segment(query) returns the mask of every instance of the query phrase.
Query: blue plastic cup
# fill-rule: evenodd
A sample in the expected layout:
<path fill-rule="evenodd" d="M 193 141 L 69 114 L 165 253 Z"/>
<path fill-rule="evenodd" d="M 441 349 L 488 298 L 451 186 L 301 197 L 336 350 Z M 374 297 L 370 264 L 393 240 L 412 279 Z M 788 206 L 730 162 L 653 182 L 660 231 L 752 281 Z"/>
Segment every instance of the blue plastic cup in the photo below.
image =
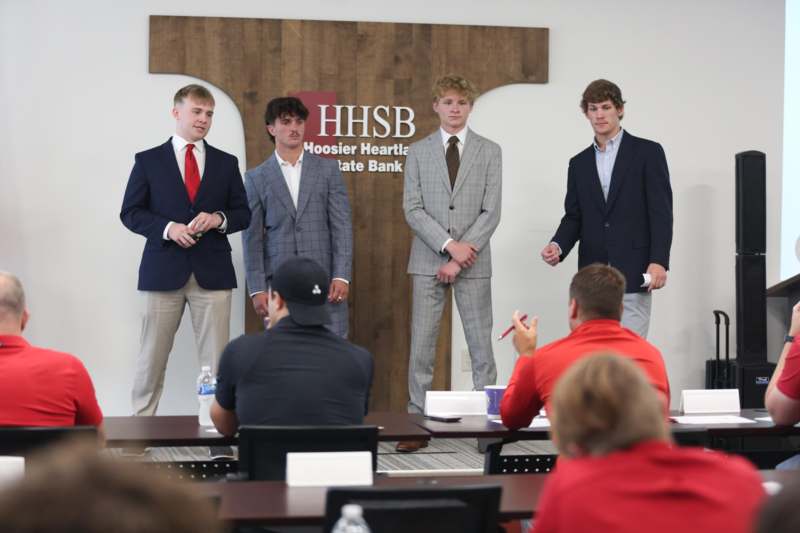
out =
<path fill-rule="evenodd" d="M 503 395 L 506 389 L 506 385 L 489 385 L 484 387 L 487 399 L 487 416 L 491 419 L 500 419 L 500 406 Z"/>

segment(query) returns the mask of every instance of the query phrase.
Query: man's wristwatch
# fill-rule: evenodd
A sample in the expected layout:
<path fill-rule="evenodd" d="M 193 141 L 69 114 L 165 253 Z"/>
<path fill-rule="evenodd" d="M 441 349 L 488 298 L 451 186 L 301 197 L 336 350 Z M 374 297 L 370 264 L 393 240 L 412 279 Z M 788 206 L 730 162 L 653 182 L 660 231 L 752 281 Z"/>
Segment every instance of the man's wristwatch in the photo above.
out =
<path fill-rule="evenodd" d="M 791 335 L 787 334 L 786 336 L 785 334 L 784 342 L 786 343 L 790 343 L 794 342 L 795 337 Z"/>

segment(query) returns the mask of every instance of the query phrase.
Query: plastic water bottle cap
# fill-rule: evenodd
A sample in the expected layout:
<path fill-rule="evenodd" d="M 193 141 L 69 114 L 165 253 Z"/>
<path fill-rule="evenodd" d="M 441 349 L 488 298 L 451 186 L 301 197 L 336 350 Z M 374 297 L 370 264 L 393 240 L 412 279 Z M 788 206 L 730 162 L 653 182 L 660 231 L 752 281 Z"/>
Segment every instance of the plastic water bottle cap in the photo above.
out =
<path fill-rule="evenodd" d="M 356 504 L 347 504 L 342 507 L 342 516 L 349 519 L 362 518 L 363 510 L 361 506 Z"/>
<path fill-rule="evenodd" d="M 211 371 L 211 367 L 209 366 L 202 366 L 201 368 L 201 372 L 209 372 Z"/>

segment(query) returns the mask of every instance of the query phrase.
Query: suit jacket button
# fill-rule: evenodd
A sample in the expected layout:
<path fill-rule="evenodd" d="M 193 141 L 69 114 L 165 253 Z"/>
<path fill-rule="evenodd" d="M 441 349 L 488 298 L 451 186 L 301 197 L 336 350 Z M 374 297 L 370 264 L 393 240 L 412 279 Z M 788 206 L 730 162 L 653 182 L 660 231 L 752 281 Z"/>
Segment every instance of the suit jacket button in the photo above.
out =
<path fill-rule="evenodd" d="M 454 206 L 452 205 L 450 205 L 449 208 L 450 210 L 454 210 Z"/>
<path fill-rule="evenodd" d="M 610 223 L 609 222 L 605 222 L 604 227 L 608 228 L 610 227 Z"/>
<path fill-rule="evenodd" d="M 296 229 L 296 232 L 301 232 L 302 230 L 302 228 L 298 226 L 294 229 Z"/>

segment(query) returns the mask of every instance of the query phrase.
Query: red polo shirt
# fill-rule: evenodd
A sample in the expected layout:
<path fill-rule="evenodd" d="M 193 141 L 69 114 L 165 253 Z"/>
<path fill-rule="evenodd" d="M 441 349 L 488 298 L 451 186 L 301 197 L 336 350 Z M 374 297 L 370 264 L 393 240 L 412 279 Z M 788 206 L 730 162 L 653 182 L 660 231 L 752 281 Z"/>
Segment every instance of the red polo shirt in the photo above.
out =
<path fill-rule="evenodd" d="M 781 392 L 788 397 L 795 400 L 800 400 L 800 336 L 798 336 L 791 345 L 784 362 L 784 366 L 782 372 L 776 385 Z"/>
<path fill-rule="evenodd" d="M 590 354 L 600 351 L 612 351 L 633 360 L 643 369 L 651 382 L 665 397 L 669 406 L 670 391 L 664 361 L 658 349 L 635 333 L 621 326 L 619 320 L 597 319 L 584 322 L 564 338 L 537 349 L 531 357 L 520 355 L 501 402 L 501 416 L 504 425 L 512 429 L 527 427 L 542 407 L 548 408 L 551 394 L 559 377 L 576 361 Z"/>
<path fill-rule="evenodd" d="M 760 476 L 752 465 L 742 458 L 690 447 L 674 447 L 662 441 L 649 441 L 599 457 L 585 457 L 560 461 L 548 478 L 538 502 L 533 529 L 534 533 L 588 532 L 597 533 L 750 533 L 757 510 L 765 496 Z"/>
<path fill-rule="evenodd" d="M 92 382 L 82 362 L 72 355 L 31 346 L 22 336 L 0 336 L 0 393 L 4 397 L 0 401 L 0 426 L 45 426 L 100 425 L 103 417 L 97 402 Z"/>

